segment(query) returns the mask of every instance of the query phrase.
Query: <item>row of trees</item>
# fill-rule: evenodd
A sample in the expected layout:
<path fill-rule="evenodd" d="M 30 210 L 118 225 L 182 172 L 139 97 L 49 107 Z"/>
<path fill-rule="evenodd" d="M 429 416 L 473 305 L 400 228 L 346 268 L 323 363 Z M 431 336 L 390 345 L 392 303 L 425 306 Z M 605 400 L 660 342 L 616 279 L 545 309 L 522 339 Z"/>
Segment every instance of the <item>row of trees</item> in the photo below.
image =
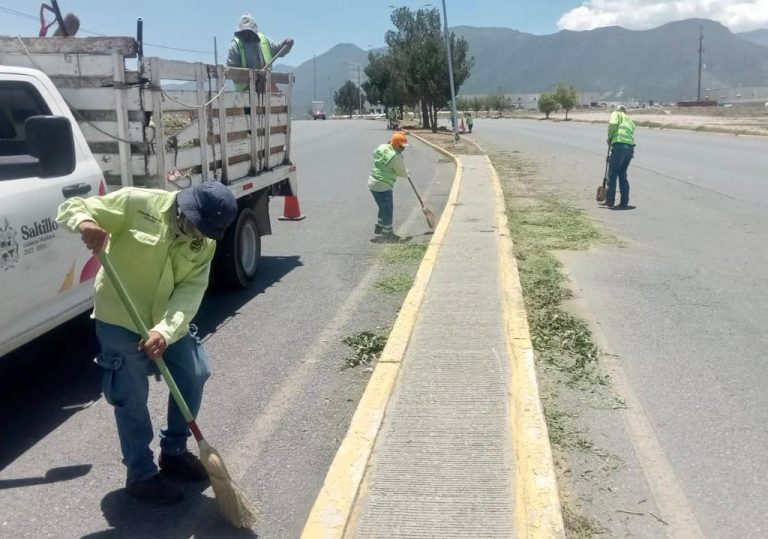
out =
<path fill-rule="evenodd" d="M 467 97 L 457 97 L 457 109 L 467 111 L 498 111 L 500 116 L 505 110 L 515 109 L 517 106 L 510 97 L 506 96 L 502 93 L 491 95 Z"/>
<path fill-rule="evenodd" d="M 380 102 L 387 107 L 410 108 L 420 107 L 424 127 L 437 131 L 437 113 L 450 103 L 451 96 L 445 36 L 442 30 L 439 10 L 435 8 L 413 11 L 406 7 L 399 7 L 392 12 L 391 19 L 395 29 L 387 32 L 384 38 L 389 48 L 386 54 L 369 53 L 369 65 L 364 69 L 369 80 L 362 85 L 369 103 Z M 451 45 L 455 89 L 456 93 L 468 78 L 475 59 L 468 55 L 469 43 L 451 32 L 449 37 Z M 356 87 L 350 82 L 336 92 L 340 100 L 336 104 L 343 108 L 350 103 L 348 86 Z"/>
<path fill-rule="evenodd" d="M 538 101 L 538 109 L 546 115 L 546 118 L 549 118 L 551 113 L 555 112 L 561 108 L 565 111 L 565 119 L 568 120 L 568 112 L 574 108 L 578 103 L 578 93 L 574 87 L 560 83 L 552 93 L 548 94 L 541 94 Z"/>
<path fill-rule="evenodd" d="M 550 114 L 561 109 L 565 110 L 567 119 L 568 112 L 577 106 L 579 99 L 578 93 L 574 87 L 561 83 L 550 93 L 541 94 L 538 99 L 538 107 L 549 119 Z M 498 111 L 500 116 L 506 110 L 519 108 L 522 104 L 513 102 L 513 99 L 500 92 L 493 95 L 466 97 L 457 97 L 457 109 L 467 111 Z"/>

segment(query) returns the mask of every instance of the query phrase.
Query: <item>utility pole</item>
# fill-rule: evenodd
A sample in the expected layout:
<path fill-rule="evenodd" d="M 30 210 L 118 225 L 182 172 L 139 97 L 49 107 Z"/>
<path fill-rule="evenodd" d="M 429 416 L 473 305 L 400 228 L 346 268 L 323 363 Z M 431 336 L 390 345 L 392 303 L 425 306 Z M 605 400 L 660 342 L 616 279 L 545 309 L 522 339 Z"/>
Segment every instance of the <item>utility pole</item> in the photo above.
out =
<path fill-rule="evenodd" d="M 450 42 L 447 13 L 445 0 L 442 0 L 445 30 L 445 36 L 447 49 L 448 59 L 449 79 L 452 103 L 452 114 L 454 139 L 454 143 L 458 143 L 460 139 L 458 129 L 458 122 L 456 106 L 456 102 L 454 82 L 453 74 L 452 57 Z"/>
<path fill-rule="evenodd" d="M 313 54 L 313 81 L 314 79 L 313 88 L 313 101 L 317 100 L 316 89 L 317 83 L 316 62 L 316 55 Z"/>
<path fill-rule="evenodd" d="M 361 77 L 361 69 L 360 65 L 357 65 L 358 79 L 358 88 L 359 104 L 359 108 L 358 110 L 359 116 L 362 116 L 362 98 Z"/>
<path fill-rule="evenodd" d="M 698 76 L 697 97 L 697 101 L 701 102 L 701 81 L 702 77 L 703 57 L 704 48 L 703 47 L 703 24 L 700 28 L 700 36 L 698 54 L 699 52 Z"/>

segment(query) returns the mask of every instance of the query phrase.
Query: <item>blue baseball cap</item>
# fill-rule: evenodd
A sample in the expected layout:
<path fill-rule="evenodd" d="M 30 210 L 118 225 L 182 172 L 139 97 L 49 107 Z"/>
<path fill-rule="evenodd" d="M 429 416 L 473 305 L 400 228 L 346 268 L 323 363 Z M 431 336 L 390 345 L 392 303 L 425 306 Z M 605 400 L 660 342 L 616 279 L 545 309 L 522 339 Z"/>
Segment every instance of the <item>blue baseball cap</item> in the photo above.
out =
<path fill-rule="evenodd" d="M 177 196 L 177 204 L 184 216 L 203 234 L 211 239 L 220 240 L 224 237 L 227 228 L 237 216 L 238 210 L 236 199 L 228 187 L 217 181 L 203 183 L 181 191 Z"/>

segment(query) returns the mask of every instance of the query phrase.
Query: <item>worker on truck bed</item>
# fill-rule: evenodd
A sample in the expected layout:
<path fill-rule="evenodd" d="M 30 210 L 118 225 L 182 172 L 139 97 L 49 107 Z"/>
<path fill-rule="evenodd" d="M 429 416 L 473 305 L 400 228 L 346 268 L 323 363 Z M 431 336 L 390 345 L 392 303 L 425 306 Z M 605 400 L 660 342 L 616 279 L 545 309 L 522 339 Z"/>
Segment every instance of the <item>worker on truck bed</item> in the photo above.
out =
<path fill-rule="evenodd" d="M 293 47 L 294 40 L 290 38 L 286 39 L 281 43 L 272 42 L 269 37 L 258 31 L 257 24 L 251 15 L 247 13 L 241 17 L 233 40 L 229 50 L 227 61 L 227 66 L 255 69 L 263 69 L 278 53 L 280 57 L 287 55 Z"/>
<path fill-rule="evenodd" d="M 216 243 L 237 215 L 237 203 L 230 189 L 218 182 L 207 182 L 179 192 L 133 188 L 124 188 L 102 197 L 70 198 L 60 206 L 57 221 L 69 231 L 79 232 L 85 244 L 96 253 L 105 249 L 137 309 L 150 329 L 148 338 L 144 340 L 102 268 L 96 278 L 93 317 L 96 321 L 96 332 L 101 350 L 95 361 L 102 369 L 102 388 L 106 401 L 113 406 L 124 464 L 127 468 L 126 490 L 129 495 L 155 504 L 169 504 L 181 500 L 184 492 L 180 485 L 168 480 L 168 476 L 189 481 L 205 481 L 208 476 L 200 460 L 187 450 L 188 424 L 173 399 L 169 396 L 166 427 L 160 431 L 159 475 L 150 446 L 153 430 L 147 404 L 149 375 L 159 372 L 153 360 L 163 357 L 193 415 L 198 415 L 205 382 L 210 374 L 205 353 L 191 321 L 197 312 L 208 284 L 210 267 Z"/>

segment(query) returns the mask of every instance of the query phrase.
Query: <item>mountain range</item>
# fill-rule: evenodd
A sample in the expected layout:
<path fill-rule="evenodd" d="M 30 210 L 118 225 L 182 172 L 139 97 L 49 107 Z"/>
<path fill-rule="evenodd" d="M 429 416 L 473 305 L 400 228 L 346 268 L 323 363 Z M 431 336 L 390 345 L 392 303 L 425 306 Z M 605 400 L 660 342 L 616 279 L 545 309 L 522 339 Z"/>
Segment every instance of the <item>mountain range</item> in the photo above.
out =
<path fill-rule="evenodd" d="M 699 32 L 703 32 L 704 40 L 702 88 L 719 88 L 737 86 L 768 86 L 768 29 L 736 34 L 718 22 L 702 19 L 690 19 L 669 23 L 651 30 L 635 31 L 613 26 L 578 32 L 564 30 L 554 34 L 540 36 L 505 28 L 454 27 L 453 31 L 468 41 L 470 53 L 476 60 L 470 77 L 460 89 L 460 95 L 485 95 L 499 93 L 535 93 L 547 91 L 561 81 L 574 86 L 578 91 L 602 93 L 607 99 L 674 101 L 695 98 L 697 91 Z M 333 94 L 347 79 L 357 83 L 357 66 L 361 66 L 360 75 L 363 81 L 368 52 L 352 44 L 339 44 L 323 54 L 298 66 L 276 65 L 275 71 L 293 71 L 296 76 L 294 100 L 297 117 L 309 110 L 313 99 L 330 102 Z"/>

